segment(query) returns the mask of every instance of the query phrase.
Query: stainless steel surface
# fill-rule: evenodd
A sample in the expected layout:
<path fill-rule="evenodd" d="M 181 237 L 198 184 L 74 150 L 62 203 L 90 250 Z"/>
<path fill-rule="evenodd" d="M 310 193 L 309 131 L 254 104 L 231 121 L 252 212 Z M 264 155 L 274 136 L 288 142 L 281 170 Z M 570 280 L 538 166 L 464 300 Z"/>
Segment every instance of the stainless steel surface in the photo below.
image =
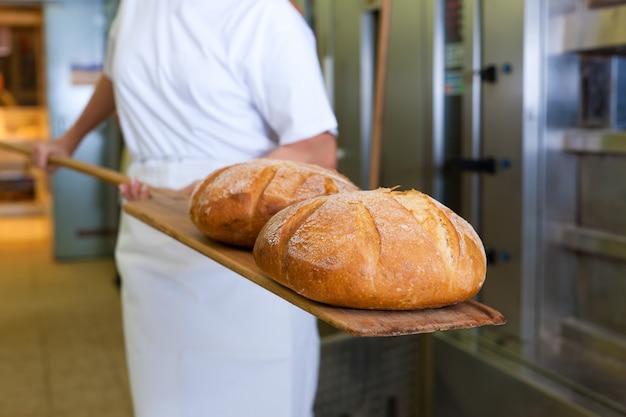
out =
<path fill-rule="evenodd" d="M 360 76 L 361 84 L 360 88 L 361 94 L 360 106 L 361 136 L 360 140 L 361 148 L 361 161 L 370 161 L 371 156 L 375 99 L 376 56 L 377 34 L 379 9 L 368 9 L 362 11 L 361 18 L 360 49 L 361 53 L 360 60 Z M 361 169 L 361 176 L 367 185 L 371 182 L 370 163 L 363 163 Z"/>
<path fill-rule="evenodd" d="M 626 261 L 626 236 L 601 231 L 593 229 L 584 228 L 573 225 L 564 225 L 558 238 L 558 242 L 562 247 L 585 253 Z"/>
<path fill-rule="evenodd" d="M 431 194 L 433 187 L 434 166 L 433 155 L 433 102 L 434 98 L 433 71 L 434 60 L 433 51 L 436 25 L 433 18 L 435 11 L 436 1 L 432 0 L 415 2 L 410 0 L 393 0 L 393 6 L 388 57 L 388 70 L 387 93 L 385 99 L 386 110 L 384 117 L 381 176 L 381 184 L 385 186 L 400 186 L 404 189 L 413 188 Z"/>
<path fill-rule="evenodd" d="M 580 57 L 581 63 L 581 95 L 579 115 L 580 119 L 579 123 L 580 127 L 620 130 L 626 128 L 626 58 L 614 55 L 591 55 Z"/>
<path fill-rule="evenodd" d="M 624 407 L 612 400 L 601 396 L 575 382 L 574 374 L 592 371 L 584 368 L 585 362 L 581 361 L 583 352 L 576 350 L 576 346 L 564 346 L 557 343 L 543 347 L 544 351 L 530 360 L 520 355 L 513 348 L 501 343 L 476 343 L 474 337 L 461 334 L 442 333 L 435 336 L 435 365 L 437 371 L 436 392 L 439 416 L 450 417 L 517 417 L 619 417 L 625 415 Z M 613 369 L 612 375 L 606 376 L 602 373 L 590 374 L 596 378 L 599 388 L 609 381 L 614 390 L 616 381 L 623 381 L 624 369 Z M 610 368 L 611 362 L 602 362 L 602 358 L 594 357 L 598 364 Z"/>
<path fill-rule="evenodd" d="M 362 158 L 363 150 L 361 141 L 363 136 L 361 116 L 363 106 L 371 107 L 372 102 L 362 103 L 361 56 L 361 44 L 363 4 L 358 1 L 350 0 L 341 2 L 331 1 L 327 3 L 325 21 L 321 15 L 316 22 L 318 33 L 325 29 L 329 31 L 327 36 L 323 32 L 317 36 L 328 37 L 328 41 L 322 46 L 326 48 L 326 60 L 332 60 L 332 65 L 334 109 L 340 124 L 338 140 L 340 155 L 339 170 L 361 186 L 367 183 L 367 178 L 362 177 L 365 162 Z"/>
<path fill-rule="evenodd" d="M 322 342 L 320 374 L 317 396 L 314 409 L 316 417 L 365 416 L 413 417 L 419 406 L 417 392 L 418 375 L 416 371 L 419 359 L 416 353 L 420 350 L 423 338 L 415 336 L 396 338 L 353 338 L 340 333 L 323 338 Z"/>
<path fill-rule="evenodd" d="M 494 248 L 498 254 L 498 260 L 489 266 L 486 285 L 481 292 L 481 300 L 504 313 L 508 321 L 506 332 L 513 337 L 521 337 L 521 303 L 520 294 L 522 290 L 521 272 L 522 214 L 522 161 L 527 156 L 522 154 L 522 137 L 524 25 L 524 1 L 503 2 L 495 0 L 483 0 L 483 43 L 482 66 L 495 65 L 498 71 L 498 81 L 492 84 L 482 83 L 482 157 L 495 157 L 498 166 L 495 175 L 482 175 L 481 196 L 481 236 L 487 247 Z"/>
<path fill-rule="evenodd" d="M 626 364 L 626 341 L 614 332 L 611 332 L 582 320 L 571 317 L 563 319 L 562 329 L 563 335 L 566 339 L 571 340 L 580 346 L 594 351 L 599 355 L 612 357 Z"/>
<path fill-rule="evenodd" d="M 539 199 L 539 184 L 541 160 L 534 156 L 538 155 L 542 144 L 541 133 L 547 118 L 541 114 L 542 104 L 542 99 L 545 95 L 543 90 L 544 84 L 538 81 L 542 79 L 542 75 L 544 58 L 543 53 L 543 31 L 542 18 L 544 10 L 535 2 L 527 2 L 524 9 L 523 68 L 523 102 L 522 112 L 523 122 L 522 143 L 521 147 L 522 155 L 527 155 L 521 160 L 524 177 L 522 184 L 522 227 L 523 231 L 521 245 L 521 281 L 522 285 L 520 291 L 521 325 L 520 330 L 521 340 L 525 341 L 532 340 L 537 332 L 537 326 L 539 314 L 537 307 L 540 299 L 539 284 L 536 280 L 538 268 L 538 252 L 536 248 L 536 243 L 539 239 L 541 222 L 536 212 Z"/>
<path fill-rule="evenodd" d="M 626 131 L 598 130 L 569 130 L 564 132 L 563 137 L 562 150 L 567 151 L 581 153 L 612 154 L 626 154 Z"/>
<path fill-rule="evenodd" d="M 622 50 L 626 44 L 626 5 L 596 9 L 588 9 L 584 7 L 577 8 L 575 12 L 562 14 L 554 17 L 552 23 L 551 47 L 554 52 L 570 52 L 612 49 Z"/>
<path fill-rule="evenodd" d="M 623 347 L 626 341 L 626 310 L 622 299 L 626 286 L 623 278 L 626 273 L 626 222 L 622 220 L 625 208 L 623 179 L 624 173 L 623 132 L 614 130 L 621 125 L 615 122 L 615 95 L 621 95 L 614 81 L 617 72 L 614 64 L 622 60 L 610 57 L 626 47 L 626 38 L 621 38 L 624 26 L 620 24 L 626 10 L 622 7 L 588 10 L 582 2 L 579 7 L 552 15 L 543 13 L 544 36 L 542 68 L 545 94 L 542 105 L 545 122 L 539 133 L 538 157 L 540 161 L 536 195 L 539 201 L 533 213 L 529 212 L 525 216 L 539 215 L 541 228 L 536 242 L 538 265 L 535 281 L 537 288 L 537 304 L 536 329 L 528 358 L 545 372 L 594 402 L 602 404 L 619 415 L 626 415 L 626 367 Z M 589 57 L 601 55 L 600 65 L 589 65 Z M 589 94 L 588 87 L 600 93 Z"/>
<path fill-rule="evenodd" d="M 385 100 L 381 181 L 382 186 L 400 186 L 404 188 L 416 188 L 429 193 L 432 188 L 432 102 L 433 98 L 432 89 L 433 8 L 435 1 L 415 2 L 408 0 L 394 0 L 393 4 L 388 63 L 389 78 Z M 315 17 L 315 27 L 318 40 L 318 51 L 327 75 L 333 77 L 329 84 L 336 114 L 339 121 L 340 170 L 359 185 L 366 188 L 369 181 L 367 167 L 372 120 L 374 67 L 373 62 L 376 42 L 377 12 L 375 3 L 354 0 L 334 1 L 325 0 L 316 5 Z"/>
<path fill-rule="evenodd" d="M 446 112 L 445 103 L 445 38 L 446 34 L 444 25 L 440 23 L 433 25 L 432 48 L 432 156 L 432 168 L 434 172 L 432 179 L 432 196 L 440 201 L 444 201 L 446 193 L 446 179 L 444 172 L 446 161 L 445 142 L 446 138 L 445 121 Z M 433 1 L 433 22 L 445 22 L 445 3 L 441 1 Z"/>
<path fill-rule="evenodd" d="M 416 369 L 417 377 L 417 384 L 416 388 L 417 394 L 417 413 L 416 415 L 420 417 L 431 417 L 435 416 L 435 405 L 434 401 L 436 388 L 435 383 L 434 346 L 434 338 L 433 334 L 424 334 L 419 336 L 416 353 L 417 357 L 417 365 Z"/>
<path fill-rule="evenodd" d="M 394 0 L 383 150 L 382 177 L 383 185 L 399 185 L 428 191 L 472 221 L 493 256 L 479 300 L 505 313 L 509 323 L 498 328 L 436 334 L 434 341 L 434 414 L 440 417 L 521 415 L 526 416 L 626 416 L 623 388 L 626 376 L 622 346 L 625 338 L 623 298 L 626 272 L 621 253 L 625 206 L 623 132 L 580 129 L 582 59 L 578 49 L 564 53 L 564 21 L 570 34 L 582 20 L 572 14 L 586 14 L 585 1 L 529 0 L 463 0 L 463 46 L 448 45 L 444 26 L 446 0 L 422 1 Z M 361 72 L 361 12 L 355 0 L 336 0 L 332 6 L 333 18 L 319 24 L 332 27 L 332 41 L 323 44 L 335 63 L 333 89 L 346 157 L 340 166 L 359 178 L 361 171 Z M 596 52 L 612 54 L 626 46 L 606 43 L 625 29 L 612 24 L 595 33 Z M 493 160 L 493 172 L 448 171 L 456 159 Z M 453 52 L 463 57 L 461 82 L 448 91 L 449 81 L 459 73 L 447 60 Z M 604 18 L 621 19 L 622 8 L 597 9 Z M 427 395 L 429 383 L 420 381 L 420 394 Z M 487 68 L 496 79 L 477 76 Z M 592 31 L 586 27 L 579 30 L 590 36 Z M 618 239 L 605 239 L 610 232 Z M 463 383 L 471 374 L 472 384 Z"/>
<path fill-rule="evenodd" d="M 493 83 L 482 83 L 481 156 L 494 156 L 499 163 L 495 175 L 482 175 L 479 233 L 488 247 L 507 250 L 510 260 L 489 265 L 486 285 L 480 295 L 482 301 L 503 311 L 510 318 L 506 328 L 437 334 L 435 351 L 438 398 L 435 403 L 443 415 L 485 416 L 514 415 L 516 409 L 523 409 L 523 415 L 562 415 L 615 416 L 626 415 L 626 366 L 623 360 L 626 310 L 622 301 L 626 289 L 624 255 L 624 186 L 615 179 L 624 177 L 621 132 L 581 130 L 579 115 L 583 104 L 581 59 L 579 55 L 557 53 L 549 37 L 559 28 L 547 13 L 550 1 L 517 1 L 508 14 L 493 2 L 483 1 L 483 67 L 493 63 L 501 70 L 505 62 L 513 69 Z M 471 186 L 467 180 L 463 188 L 464 210 L 471 206 Z M 478 380 L 470 388 L 455 380 L 470 374 Z M 482 396 L 480 391 L 490 386 L 499 393 L 498 398 Z M 529 410 L 521 404 L 534 404 Z M 558 23 L 563 17 L 553 16 Z"/>
<path fill-rule="evenodd" d="M 461 3 L 462 23 L 459 39 L 446 39 L 445 48 L 460 47 L 463 55 L 461 72 L 464 84 L 460 89 L 447 88 L 443 108 L 443 114 L 435 120 L 444 122 L 442 139 L 436 136 L 435 146 L 444 148 L 445 163 L 449 169 L 447 173 L 441 174 L 436 184 L 437 196 L 442 202 L 457 211 L 474 225 L 492 256 L 485 285 L 478 298 L 495 306 L 507 316 L 508 323 L 504 331 L 519 339 L 521 331 L 520 294 L 521 290 L 522 188 L 522 95 L 524 15 L 524 1 L 506 2 L 484 0 L 468 0 Z M 491 162 L 491 172 L 477 171 L 478 164 Z M 456 67 L 446 64 L 446 80 L 455 75 Z M 456 6 L 460 2 L 449 2 Z M 467 170 L 468 164 L 474 167 Z"/>
<path fill-rule="evenodd" d="M 626 183 L 615 179 L 625 178 L 626 174 L 625 156 L 612 154 L 608 155 L 601 155 L 593 154 L 579 156 L 579 169 L 578 180 L 579 184 L 578 197 L 579 202 L 578 209 L 578 223 L 581 227 L 590 228 L 626 236 L 626 219 L 623 215 L 626 211 L 626 200 L 624 196 L 626 192 Z"/>
<path fill-rule="evenodd" d="M 470 69 L 471 79 L 471 106 L 469 111 L 471 120 L 469 127 L 470 135 L 465 137 L 464 143 L 469 143 L 469 157 L 473 159 L 480 159 L 483 155 L 483 123 L 484 119 L 482 97 L 483 99 L 483 81 L 481 77 L 481 71 L 484 65 L 483 56 L 484 32 L 485 28 L 483 20 L 483 6 L 484 0 L 465 1 L 466 29 L 469 38 L 468 52 L 469 62 L 466 61 L 466 67 Z M 480 173 L 472 173 L 469 183 L 469 208 L 465 216 L 478 231 L 482 231 L 482 179 Z"/>

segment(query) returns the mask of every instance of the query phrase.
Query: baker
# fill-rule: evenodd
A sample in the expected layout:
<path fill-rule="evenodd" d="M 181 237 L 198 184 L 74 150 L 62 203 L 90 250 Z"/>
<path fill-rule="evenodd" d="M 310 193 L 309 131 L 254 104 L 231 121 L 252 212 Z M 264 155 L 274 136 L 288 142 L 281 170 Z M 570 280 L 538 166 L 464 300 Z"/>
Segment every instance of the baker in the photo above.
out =
<path fill-rule="evenodd" d="M 148 198 L 149 190 L 145 185 L 178 189 L 189 194 L 193 183 L 219 167 L 263 156 L 307 162 L 333 168 L 336 164 L 336 120 L 325 92 L 312 33 L 303 18 L 288 0 L 123 0 L 110 32 L 104 73 L 80 117 L 63 136 L 35 146 L 32 159 L 40 168 L 49 168 L 45 162 L 49 153 L 71 155 L 89 131 L 117 112 L 131 161 L 127 174 L 138 181 L 120 188 L 125 199 Z M 317 383 L 319 358 L 319 338 L 314 317 L 122 212 L 115 257 L 122 280 L 122 297 L 125 337 L 133 402 L 136 417 L 247 417 L 256 416 L 311 417 Z"/>

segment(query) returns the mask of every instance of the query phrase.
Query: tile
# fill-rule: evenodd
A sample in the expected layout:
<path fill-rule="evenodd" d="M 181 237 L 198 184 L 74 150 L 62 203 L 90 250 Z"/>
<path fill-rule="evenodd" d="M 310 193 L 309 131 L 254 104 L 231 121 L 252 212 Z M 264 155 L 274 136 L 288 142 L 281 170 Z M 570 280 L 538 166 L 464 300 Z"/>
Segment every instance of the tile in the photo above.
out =
<path fill-rule="evenodd" d="M 6 217 L 0 217 L 0 242 L 4 242 L 13 244 L 23 242 L 30 242 L 34 240 L 49 240 L 52 234 L 52 227 L 49 218 L 44 216 L 23 217 L 10 216 Z"/>
<path fill-rule="evenodd" d="M 27 393 L 16 395 L 13 393 L 3 393 L 2 397 L 0 397 L 0 417 L 47 417 L 49 414 L 49 408 L 46 396 L 40 396 L 31 393 Z"/>
<path fill-rule="evenodd" d="M 133 417 L 124 351 L 119 291 L 114 283 L 115 269 L 112 259 L 83 260 L 74 262 L 62 262 L 52 259 L 51 241 L 45 239 L 45 224 L 41 223 L 30 236 L 17 225 L 0 218 L 0 417 Z M 21 235 L 24 239 L 7 239 L 10 234 Z"/>

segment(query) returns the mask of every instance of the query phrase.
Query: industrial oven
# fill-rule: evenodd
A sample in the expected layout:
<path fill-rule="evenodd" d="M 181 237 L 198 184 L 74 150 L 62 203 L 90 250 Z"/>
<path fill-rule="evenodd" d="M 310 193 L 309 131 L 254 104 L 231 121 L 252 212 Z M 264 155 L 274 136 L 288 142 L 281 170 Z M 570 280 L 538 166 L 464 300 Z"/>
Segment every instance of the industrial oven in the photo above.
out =
<path fill-rule="evenodd" d="M 368 414 L 364 409 L 348 408 L 321 415 L 457 416 L 626 416 L 626 238 L 626 119 L 626 6 L 623 1 L 555 0 L 392 0 L 382 134 L 380 185 L 424 190 L 460 213 L 474 225 L 484 241 L 489 261 L 486 283 L 478 300 L 502 312 L 509 322 L 503 326 L 440 333 L 430 336 L 384 342 L 412 348 L 413 355 L 399 355 L 403 371 L 390 367 L 397 379 L 403 375 L 414 391 L 386 395 L 386 414 Z M 340 170 L 364 188 L 369 184 L 377 55 L 382 0 L 318 0 L 303 2 L 318 41 L 319 55 L 339 122 Z M 320 390 L 324 396 L 332 376 L 324 373 L 324 363 L 341 354 L 348 363 L 377 359 L 381 341 L 356 341 L 334 335 L 327 337 Z M 385 382 L 386 374 L 378 368 L 375 378 Z M 342 403 L 349 404 L 351 392 L 346 393 Z"/>

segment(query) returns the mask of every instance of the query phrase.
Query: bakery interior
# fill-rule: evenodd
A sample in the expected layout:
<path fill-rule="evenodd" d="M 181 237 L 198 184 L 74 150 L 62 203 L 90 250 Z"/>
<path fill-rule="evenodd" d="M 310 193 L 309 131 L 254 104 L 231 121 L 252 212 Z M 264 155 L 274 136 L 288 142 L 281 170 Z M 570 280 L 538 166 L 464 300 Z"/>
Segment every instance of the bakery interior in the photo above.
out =
<path fill-rule="evenodd" d="M 507 324 L 395 337 L 353 337 L 321 321 L 322 355 L 316 408 L 316 417 L 373 416 L 379 417 L 626 416 L 626 182 L 626 0 L 299 0 L 298 4 L 316 34 L 320 63 L 339 123 L 339 171 L 366 190 L 373 184 L 417 189 L 435 197 L 469 221 L 482 238 L 488 258 L 487 279 L 476 300 L 506 315 Z M 115 186 L 63 167 L 51 177 L 33 168 L 23 155 L 0 149 L 0 417 L 83 416 L 132 416 L 123 345 L 118 281 L 112 256 L 120 204 Z M 117 0 L 15 1 L 0 1 L 0 141 L 19 143 L 47 140 L 61 134 L 74 121 L 90 95 L 104 60 L 107 30 L 117 6 Z M 123 143 L 114 119 L 92 132 L 73 157 L 117 171 L 124 163 Z"/>

